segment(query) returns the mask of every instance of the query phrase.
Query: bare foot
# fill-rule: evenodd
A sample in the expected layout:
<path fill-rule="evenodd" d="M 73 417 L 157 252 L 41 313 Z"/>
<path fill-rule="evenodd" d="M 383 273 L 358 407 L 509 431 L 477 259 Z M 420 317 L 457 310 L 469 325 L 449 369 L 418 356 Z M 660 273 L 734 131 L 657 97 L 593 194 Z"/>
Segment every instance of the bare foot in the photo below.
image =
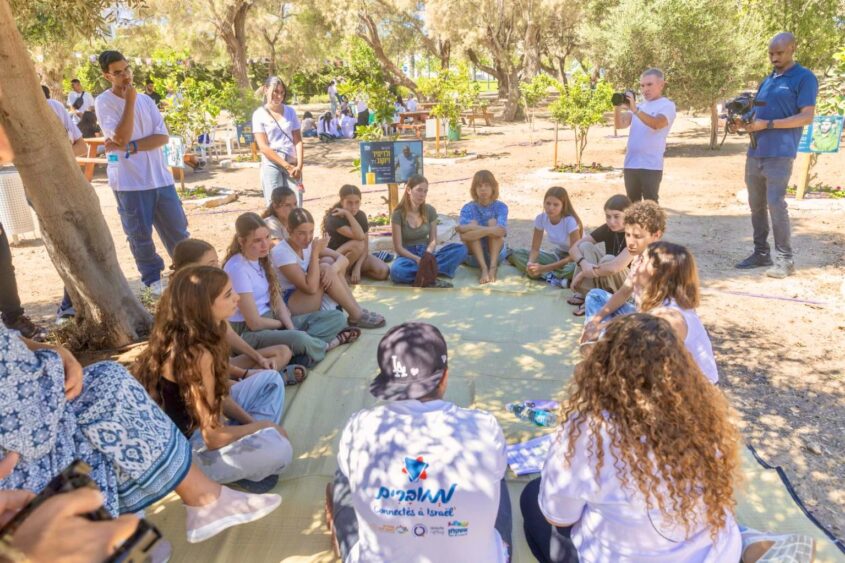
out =
<path fill-rule="evenodd" d="M 497 281 L 497 277 L 498 269 L 496 268 L 491 268 L 489 272 L 489 281 L 492 283 Z"/>
<path fill-rule="evenodd" d="M 491 281 L 489 272 L 486 270 L 481 270 L 481 272 L 479 278 L 479 282 L 481 285 L 489 283 Z"/>

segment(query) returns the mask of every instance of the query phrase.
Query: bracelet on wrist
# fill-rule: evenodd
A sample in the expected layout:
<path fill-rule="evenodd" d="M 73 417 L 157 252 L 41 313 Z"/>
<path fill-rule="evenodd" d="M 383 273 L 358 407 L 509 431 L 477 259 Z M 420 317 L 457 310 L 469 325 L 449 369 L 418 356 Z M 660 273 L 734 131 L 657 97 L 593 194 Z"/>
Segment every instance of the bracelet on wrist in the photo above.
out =
<path fill-rule="evenodd" d="M 583 256 L 576 261 L 576 266 L 580 266 L 580 263 L 586 258 Z"/>

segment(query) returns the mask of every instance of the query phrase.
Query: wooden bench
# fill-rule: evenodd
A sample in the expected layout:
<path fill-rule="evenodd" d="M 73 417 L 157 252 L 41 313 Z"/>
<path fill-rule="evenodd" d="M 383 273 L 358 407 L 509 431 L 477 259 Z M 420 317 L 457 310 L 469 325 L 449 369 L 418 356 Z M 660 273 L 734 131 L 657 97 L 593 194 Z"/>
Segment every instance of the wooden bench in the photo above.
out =
<path fill-rule="evenodd" d="M 493 116 L 492 112 L 489 112 L 486 107 L 482 108 L 474 108 L 469 111 L 462 112 L 461 116 L 463 120 L 468 121 L 470 126 L 475 126 L 475 119 L 483 119 L 486 125 L 490 127 Z"/>
<path fill-rule="evenodd" d="M 84 157 L 76 157 L 76 161 L 83 169 L 84 176 L 88 182 L 92 181 L 96 165 L 99 164 L 107 165 L 108 162 L 107 158 Z M 184 181 L 184 167 L 170 167 L 173 176 L 180 181 L 181 189 L 185 190 Z"/>
<path fill-rule="evenodd" d="M 410 130 L 414 132 L 416 138 L 420 139 L 424 133 L 425 127 L 425 123 L 398 123 L 396 125 L 400 132 Z"/>
<path fill-rule="evenodd" d="M 83 172 L 86 179 L 89 183 L 93 178 L 96 164 L 107 164 L 108 162 L 106 158 L 87 157 L 76 157 L 77 163 L 83 168 Z"/>

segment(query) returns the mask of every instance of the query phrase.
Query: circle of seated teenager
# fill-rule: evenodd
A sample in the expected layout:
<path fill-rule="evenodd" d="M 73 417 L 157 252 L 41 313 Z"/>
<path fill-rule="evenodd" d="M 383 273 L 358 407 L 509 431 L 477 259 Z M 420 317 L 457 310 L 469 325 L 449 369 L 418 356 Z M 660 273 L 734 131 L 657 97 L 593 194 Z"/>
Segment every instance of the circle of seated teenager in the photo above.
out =
<path fill-rule="evenodd" d="M 651 315 L 636 313 L 613 319 L 586 359 L 576 367 L 562 411 L 562 423 L 539 478 L 525 487 L 521 499 L 526 537 L 533 554 L 540 562 L 579 560 L 583 562 L 615 561 L 623 557 L 643 561 L 740 561 L 741 535 L 734 514 L 734 488 L 739 466 L 739 432 L 732 422 L 734 416 L 724 395 L 704 377 L 669 323 Z"/>
<path fill-rule="evenodd" d="M 276 242 L 286 239 L 288 234 L 287 227 L 288 218 L 292 210 L 297 207 L 296 195 L 292 189 L 285 186 L 274 188 L 271 194 L 271 199 L 270 203 L 262 213 L 261 216 L 270 232 L 271 239 Z"/>
<path fill-rule="evenodd" d="M 229 374 L 231 379 L 244 379 L 262 370 L 279 370 L 287 386 L 299 383 L 306 375 L 296 364 L 291 363 L 292 353 L 289 347 L 283 344 L 263 348 L 256 350 L 242 339 L 226 322 L 226 339 L 231 351 L 238 354 L 229 358 Z M 197 239 L 185 239 L 176 245 L 174 251 L 172 269 L 178 271 L 187 266 L 200 265 L 215 267 L 220 267 L 217 251 L 212 245 L 205 241 Z"/>
<path fill-rule="evenodd" d="M 362 194 L 357 186 L 346 184 L 340 188 L 338 202 L 327 210 L 323 220 L 322 231 L 329 237 L 327 248 L 343 255 L 350 264 L 347 273 L 349 283 L 358 284 L 363 276 L 376 280 L 386 280 L 389 276 L 389 266 L 384 262 L 369 252 L 369 241 L 368 237 L 369 225 L 367 215 L 360 209 Z"/>
<path fill-rule="evenodd" d="M 710 338 L 695 310 L 700 303 L 700 284 L 694 257 L 685 247 L 664 241 L 656 241 L 648 246 L 636 268 L 631 270 L 635 305 L 626 302 L 614 310 L 613 297 L 602 289 L 593 289 L 587 295 L 586 307 L 587 314 L 583 337 L 588 340 L 596 338 L 606 322 L 615 317 L 636 312 L 649 313 L 667 320 L 696 362 L 699 368 L 712 383 L 718 383 L 718 372 Z"/>
<path fill-rule="evenodd" d="M 378 344 L 377 357 L 379 372 L 369 387 L 371 394 L 384 403 L 354 414 L 343 429 L 338 450 L 338 468 L 332 483 L 327 484 L 326 497 L 327 521 L 332 529 L 335 548 L 343 561 L 459 561 L 469 556 L 469 560 L 504 563 L 509 560 L 512 542 L 512 513 L 505 477 L 507 469 L 506 444 L 502 430 L 493 414 L 473 409 L 461 408 L 444 399 L 449 379 L 447 344 L 437 327 L 424 323 L 412 322 L 392 327 Z"/>
<path fill-rule="evenodd" d="M 392 243 L 398 257 L 391 263 L 390 274 L 391 280 L 398 284 L 412 284 L 418 287 L 436 287 L 445 288 L 452 287 L 452 283 L 437 278 L 441 275 L 452 278 L 460 264 L 465 261 L 467 254 L 466 246 L 459 243 L 448 243 L 437 249 L 437 213 L 434 207 L 425 202 L 429 188 L 428 181 L 424 176 L 417 174 L 408 178 L 402 198 L 391 216 Z"/>
<path fill-rule="evenodd" d="M 518 270 L 533 279 L 546 279 L 553 278 L 560 280 L 572 278 L 573 268 L 569 251 L 583 235 L 582 223 L 574 208 L 567 192 L 563 187 L 555 186 L 548 189 L 543 198 L 543 212 L 535 217 L 532 241 L 530 249 L 515 249 L 510 255 L 509 260 Z M 553 248 L 550 252 L 542 250 L 542 243 L 546 235 Z"/>
<path fill-rule="evenodd" d="M 211 481 L 192 460 L 190 445 L 180 431 L 152 400 L 138 381 L 117 362 L 99 362 L 83 368 L 70 352 L 62 347 L 37 343 L 20 336 L 0 323 L 0 387 L 6 391 L 0 394 L 0 490 L 0 501 L 10 499 L 19 503 L 32 495 L 21 491 L 40 492 L 62 470 L 79 458 L 92 468 L 90 475 L 102 493 L 77 491 L 71 496 L 60 495 L 49 504 L 56 509 L 61 506 L 74 513 L 42 513 L 41 523 L 53 522 L 58 529 L 73 529 L 66 520 L 71 515 L 88 513 L 101 505 L 113 516 L 139 512 L 174 491 L 181 499 L 187 511 L 187 541 L 193 543 L 205 540 L 234 525 L 258 519 L 273 511 L 282 501 L 276 494 L 254 495 L 235 491 Z M 11 545 L 25 553 L 42 545 L 38 538 L 19 530 L 11 537 Z M 96 548 L 113 550 L 118 544 L 104 545 L 98 542 Z M 86 537 L 86 526 L 78 526 L 80 537 Z M 66 550 L 71 538 L 59 537 Z M 7 504 L 0 513 L 0 517 L 6 517 Z"/>
<path fill-rule="evenodd" d="M 469 251 L 465 262 L 468 266 L 479 269 L 479 284 L 494 283 L 497 279 L 499 264 L 508 258 L 509 251 L 505 242 L 507 233 L 508 206 L 499 200 L 499 185 L 491 171 L 481 170 L 475 173 L 472 179 L 470 190 L 472 201 L 465 204 L 460 211 L 459 225 L 455 229 Z"/>
<path fill-rule="evenodd" d="M 569 253 L 572 260 L 576 264 L 571 284 L 572 294 L 566 302 L 577 307 L 573 313 L 577 316 L 583 316 L 585 312 L 583 304 L 585 295 L 590 289 L 596 288 L 603 289 L 612 293 L 619 289 L 625 280 L 632 257 L 627 249 L 624 228 L 624 218 L 626 210 L 632 205 L 627 195 L 617 194 L 608 199 L 604 205 L 605 224 L 586 234 L 574 245 L 570 247 Z"/>
<path fill-rule="evenodd" d="M 159 302 L 148 346 L 137 360 L 133 371 L 147 391 L 191 443 L 195 460 L 208 477 L 219 483 L 237 482 L 248 489 L 260 480 L 267 491 L 275 485 L 278 476 L 292 461 L 292 448 L 285 431 L 279 424 L 284 406 L 284 383 L 278 371 L 268 368 L 230 385 L 229 366 L 229 346 L 226 340 L 227 320 L 236 310 L 239 299 L 226 272 L 217 267 L 196 265 L 183 267 L 174 274 Z"/>
<path fill-rule="evenodd" d="M 257 214 L 249 212 L 238 216 L 235 225 L 236 232 L 227 253 L 223 269 L 230 275 L 235 292 L 239 294 L 238 311 L 229 318 L 230 327 L 247 343 L 257 349 L 283 344 L 289 347 L 293 354 L 293 360 L 302 370 L 324 359 L 327 352 L 340 345 L 354 342 L 360 335 L 360 328 L 347 326 L 346 317 L 343 312 L 334 308 L 292 316 L 282 297 L 278 276 L 270 261 L 271 239 L 266 224 Z"/>
<path fill-rule="evenodd" d="M 342 254 L 326 247 L 327 241 L 314 236 L 315 223 L 312 215 L 306 209 L 296 208 L 290 214 L 288 221 L 288 237 L 274 246 L 270 254 L 271 261 L 277 272 L 282 292 L 282 299 L 293 315 L 311 314 L 326 309 L 342 308 L 348 315 L 348 325 L 365 329 L 380 328 L 386 322 L 383 316 L 363 308 L 359 305 L 346 281 L 346 272 L 350 261 Z"/>

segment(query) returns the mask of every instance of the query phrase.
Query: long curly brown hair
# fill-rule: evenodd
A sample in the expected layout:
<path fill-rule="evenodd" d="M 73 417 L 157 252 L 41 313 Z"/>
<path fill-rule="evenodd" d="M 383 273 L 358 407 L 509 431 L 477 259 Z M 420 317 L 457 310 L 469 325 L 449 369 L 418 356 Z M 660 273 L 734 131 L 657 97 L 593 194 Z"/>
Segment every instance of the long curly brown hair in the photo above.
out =
<path fill-rule="evenodd" d="M 169 364 L 171 373 L 177 384 L 192 421 L 191 431 L 200 428 L 215 428 L 221 421 L 223 399 L 228 395 L 229 346 L 226 342 L 226 321 L 216 322 L 212 314 L 212 304 L 224 290 L 229 278 L 223 269 L 207 266 L 185 266 L 172 276 L 159 302 L 148 346 L 133 365 L 132 372 L 158 404 L 163 404 L 160 388 L 165 366 Z M 215 385 L 212 402 L 207 401 L 208 393 L 198 362 L 205 352 L 212 355 Z"/>
<path fill-rule="evenodd" d="M 738 477 L 740 436 L 733 422 L 733 412 L 721 391 L 706 379 L 667 321 L 647 314 L 635 313 L 614 319 L 585 360 L 578 365 L 570 385 L 569 398 L 563 407 L 562 419 L 569 429 L 565 464 L 571 464 L 577 439 L 585 431 L 590 438 L 589 455 L 596 459 L 595 476 L 599 475 L 605 461 L 602 427 L 611 439 L 612 464 L 624 488 L 641 493 L 649 509 L 658 508 L 667 520 L 682 526 L 689 533 L 695 524 L 703 501 L 707 525 L 714 539 L 726 523 L 726 511 L 733 513 L 735 504 L 733 494 Z"/>

